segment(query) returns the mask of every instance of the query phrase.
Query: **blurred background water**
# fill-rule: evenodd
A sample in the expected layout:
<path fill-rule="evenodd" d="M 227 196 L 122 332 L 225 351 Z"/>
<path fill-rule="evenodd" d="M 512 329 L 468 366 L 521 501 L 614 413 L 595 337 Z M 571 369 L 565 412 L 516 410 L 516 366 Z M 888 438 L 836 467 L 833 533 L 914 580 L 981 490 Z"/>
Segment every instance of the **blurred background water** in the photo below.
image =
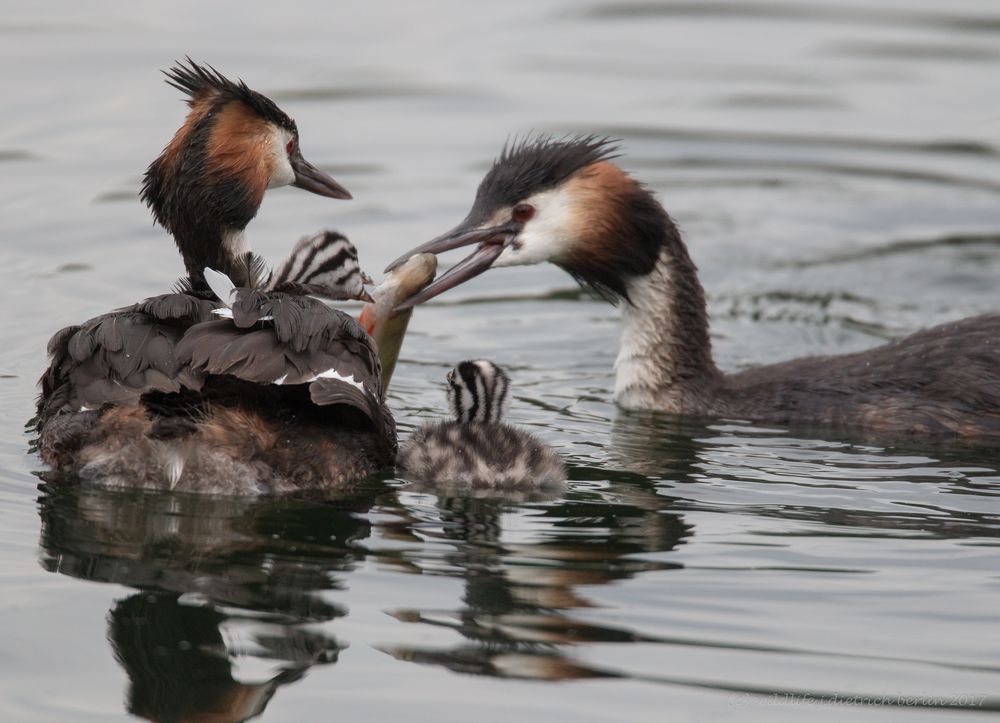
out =
<path fill-rule="evenodd" d="M 554 267 L 495 271 L 417 311 L 390 397 L 403 434 L 443 409 L 443 375 L 458 359 L 484 355 L 510 368 L 517 388 L 511 419 L 545 438 L 569 460 L 572 485 L 562 500 L 521 504 L 434 496 L 393 479 L 368 481 L 350 496 L 320 504 L 112 493 L 40 483 L 26 432 L 48 335 L 62 326 L 167 289 L 182 269 L 172 243 L 135 198 L 141 172 L 176 130 L 185 108 L 157 72 L 187 53 L 271 96 L 298 121 L 305 155 L 347 185 L 357 200 L 341 204 L 291 190 L 271 191 L 247 238 L 274 263 L 306 232 L 334 226 L 354 239 L 370 272 L 463 217 L 479 178 L 510 133 L 530 131 L 605 133 L 623 139 L 624 166 L 651 186 L 682 226 L 708 292 L 717 358 L 726 370 L 795 356 L 856 351 L 935 323 L 1000 308 L 1000 101 L 1000 6 L 988 0 L 534 2 L 204 3 L 5 2 L 0 20 L 0 259 L 4 272 L 0 365 L 0 719 L 9 721 L 236 720 L 259 714 L 266 720 L 647 720 L 943 720 L 1000 710 L 1000 455 L 992 449 L 920 444 L 894 447 L 727 422 L 705 426 L 618 412 L 611 403 L 619 311 L 580 292 Z"/>

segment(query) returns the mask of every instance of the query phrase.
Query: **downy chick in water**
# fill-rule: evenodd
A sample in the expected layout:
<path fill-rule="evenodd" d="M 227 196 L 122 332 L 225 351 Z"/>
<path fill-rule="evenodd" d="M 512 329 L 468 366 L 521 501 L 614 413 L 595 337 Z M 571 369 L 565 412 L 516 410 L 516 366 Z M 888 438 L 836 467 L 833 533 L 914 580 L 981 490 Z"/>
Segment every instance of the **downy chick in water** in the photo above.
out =
<path fill-rule="evenodd" d="M 531 491 L 542 489 L 557 491 L 565 486 L 565 469 L 561 460 L 550 448 L 526 432 L 500 421 L 509 404 L 510 381 L 507 374 L 490 360 L 461 361 L 447 376 L 447 398 L 455 420 L 426 423 L 413 433 L 400 452 L 397 463 L 405 476 L 425 483 L 462 485 L 466 490 Z"/>

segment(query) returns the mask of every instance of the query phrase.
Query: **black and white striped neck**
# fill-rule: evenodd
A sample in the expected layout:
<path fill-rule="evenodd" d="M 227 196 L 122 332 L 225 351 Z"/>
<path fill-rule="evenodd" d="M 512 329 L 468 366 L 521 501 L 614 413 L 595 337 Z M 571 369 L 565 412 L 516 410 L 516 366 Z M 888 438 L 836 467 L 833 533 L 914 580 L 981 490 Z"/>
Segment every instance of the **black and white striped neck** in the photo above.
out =
<path fill-rule="evenodd" d="M 239 283 L 224 271 L 207 267 L 202 270 L 203 277 L 214 294 L 227 306 L 244 291 L 254 291 L 260 299 L 272 292 L 285 294 L 318 296 L 334 300 L 372 300 L 363 286 L 371 280 L 361 271 L 356 248 L 347 238 L 333 231 L 324 231 L 301 239 L 275 275 L 268 273 L 260 257 L 248 252 L 237 260 L 238 279 L 250 279 L 249 283 Z"/>
<path fill-rule="evenodd" d="M 499 366 L 488 360 L 461 361 L 447 376 L 449 405 L 459 423 L 493 423 L 500 422 L 509 404 L 510 379 Z"/>
<path fill-rule="evenodd" d="M 323 231 L 300 240 L 286 260 L 274 275 L 270 287 L 276 291 L 288 291 L 318 295 L 333 299 L 357 299 L 365 296 L 364 284 L 371 281 L 361 270 L 356 247 L 344 236 L 334 231 Z"/>

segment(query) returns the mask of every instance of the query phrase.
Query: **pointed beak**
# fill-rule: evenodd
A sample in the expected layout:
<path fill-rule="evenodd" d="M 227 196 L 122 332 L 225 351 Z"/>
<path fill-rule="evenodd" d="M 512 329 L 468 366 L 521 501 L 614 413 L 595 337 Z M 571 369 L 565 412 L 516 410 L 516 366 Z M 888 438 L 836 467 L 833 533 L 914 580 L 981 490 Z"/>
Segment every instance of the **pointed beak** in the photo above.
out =
<path fill-rule="evenodd" d="M 469 228 L 465 222 L 454 229 L 412 250 L 389 265 L 385 271 L 392 271 L 415 254 L 422 253 L 438 254 L 448 250 L 474 244 L 479 244 L 475 251 L 439 277 L 415 295 L 403 301 L 395 307 L 395 311 L 405 310 L 430 299 L 481 274 L 490 268 L 503 251 L 506 245 L 520 230 L 523 225 L 512 221 L 497 226 Z"/>
<path fill-rule="evenodd" d="M 469 222 L 465 221 L 453 229 L 411 250 L 388 265 L 385 270 L 386 273 L 393 271 L 413 256 L 422 253 L 439 254 L 452 249 L 481 242 L 503 243 L 507 237 L 517 233 L 520 229 L 520 225 L 513 222 L 491 227 L 470 227 Z"/>
<path fill-rule="evenodd" d="M 366 303 L 375 303 L 375 300 L 367 290 L 363 288 L 359 294 L 355 298 Z"/>
<path fill-rule="evenodd" d="M 295 179 L 291 185 L 322 196 L 339 199 L 352 199 L 350 192 L 331 177 L 318 169 L 302 157 L 300 150 L 296 150 L 294 154 L 289 158 L 294 173 Z"/>

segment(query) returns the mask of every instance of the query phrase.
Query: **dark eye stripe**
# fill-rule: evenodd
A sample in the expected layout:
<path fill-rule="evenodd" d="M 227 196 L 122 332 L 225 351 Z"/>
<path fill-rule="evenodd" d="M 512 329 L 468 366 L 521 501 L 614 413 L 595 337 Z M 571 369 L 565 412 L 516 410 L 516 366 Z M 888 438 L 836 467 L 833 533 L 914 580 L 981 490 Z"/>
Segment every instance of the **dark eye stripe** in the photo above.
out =
<path fill-rule="evenodd" d="M 496 365 L 491 365 L 494 375 L 492 390 L 493 397 L 492 410 L 492 421 L 500 421 L 502 413 L 503 401 L 506 395 L 507 380 L 505 375 Z"/>
<path fill-rule="evenodd" d="M 476 369 L 473 363 L 463 362 L 458 368 L 464 384 L 468 388 L 472 398 L 472 405 L 469 412 L 469 419 L 473 421 L 478 413 L 480 403 L 479 396 L 476 386 Z"/>
<path fill-rule="evenodd" d="M 449 396 L 450 396 L 453 408 L 453 412 L 457 420 L 464 421 L 463 414 L 461 407 L 461 386 L 452 379 L 449 379 L 449 385 L 452 392 Z"/>

